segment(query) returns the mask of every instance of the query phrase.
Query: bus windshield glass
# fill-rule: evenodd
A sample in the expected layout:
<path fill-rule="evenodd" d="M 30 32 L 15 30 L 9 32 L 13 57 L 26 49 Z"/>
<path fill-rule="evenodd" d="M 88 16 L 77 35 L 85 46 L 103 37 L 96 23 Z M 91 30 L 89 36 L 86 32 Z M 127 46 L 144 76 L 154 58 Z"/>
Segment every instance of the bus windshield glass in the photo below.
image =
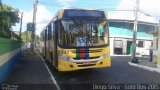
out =
<path fill-rule="evenodd" d="M 71 20 L 73 19 L 69 20 L 68 19 L 66 20 L 61 20 L 59 35 L 59 43 L 61 46 L 74 47 L 79 47 L 94 46 L 98 46 L 107 45 L 109 42 L 108 25 L 106 21 L 107 20 Z"/>

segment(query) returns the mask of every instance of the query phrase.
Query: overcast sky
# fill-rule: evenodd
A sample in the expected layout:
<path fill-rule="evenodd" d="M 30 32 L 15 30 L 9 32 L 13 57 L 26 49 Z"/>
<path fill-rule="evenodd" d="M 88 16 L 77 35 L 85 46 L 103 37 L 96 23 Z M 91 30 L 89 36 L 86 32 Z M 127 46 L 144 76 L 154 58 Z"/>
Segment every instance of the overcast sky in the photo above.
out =
<path fill-rule="evenodd" d="M 47 24 L 56 13 L 59 9 L 64 8 L 83 8 L 96 9 L 100 9 L 107 10 L 109 15 L 109 19 L 121 19 L 134 20 L 134 12 L 132 11 L 128 11 L 129 10 L 135 10 L 135 6 L 136 0 L 39 0 L 39 2 L 37 10 L 37 17 L 36 21 L 37 21 L 36 33 L 39 34 L 41 31 Z M 139 16 L 138 20 L 143 21 L 149 22 L 158 23 L 158 22 L 160 15 L 160 0 L 140 0 L 139 9 L 142 12 L 140 13 L 139 11 L 138 16 Z M 27 30 L 26 29 L 26 23 L 31 22 L 32 22 L 33 4 L 33 0 L 2 0 L 2 2 L 20 10 L 24 12 L 23 21 L 23 31 Z M 17 24 L 13 29 L 14 31 L 18 31 L 19 29 L 19 24 Z M 149 15 L 151 16 L 146 16 Z M 124 10 L 128 10 L 126 11 Z"/>

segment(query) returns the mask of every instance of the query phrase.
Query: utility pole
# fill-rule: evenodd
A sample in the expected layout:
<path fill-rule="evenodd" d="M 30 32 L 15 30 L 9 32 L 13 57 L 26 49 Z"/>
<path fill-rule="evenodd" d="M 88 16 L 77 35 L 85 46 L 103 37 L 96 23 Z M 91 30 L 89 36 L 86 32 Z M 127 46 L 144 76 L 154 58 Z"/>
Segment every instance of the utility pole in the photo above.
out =
<path fill-rule="evenodd" d="M 22 40 L 21 36 L 22 30 L 22 21 L 23 17 L 23 13 L 22 11 L 21 15 L 20 28 L 20 34 L 19 35 L 21 40 Z M 21 47 L 22 47 L 21 43 L 23 42 L 20 42 L 20 46 L 21 44 L 20 49 L 20 53 L 21 51 Z"/>
<path fill-rule="evenodd" d="M 21 39 L 22 27 L 22 21 L 23 17 L 23 13 L 22 11 L 21 16 L 20 27 L 20 35 L 19 33 L 20 37 Z"/>
<path fill-rule="evenodd" d="M 158 32 L 158 50 L 160 54 L 160 19 L 158 25 L 159 25 Z"/>
<path fill-rule="evenodd" d="M 38 0 L 34 0 L 33 9 L 33 18 L 34 30 L 32 31 L 31 38 L 32 36 L 31 45 L 31 52 L 33 52 L 34 48 L 34 42 L 35 36 L 36 22 L 36 18 L 37 8 Z"/>
<path fill-rule="evenodd" d="M 158 43 L 157 41 L 158 45 L 158 49 L 157 62 L 157 67 L 160 68 L 160 21 L 159 19 L 159 23 L 158 34 Z"/>
<path fill-rule="evenodd" d="M 136 0 L 136 9 L 134 13 L 135 15 L 134 25 L 133 32 L 133 38 L 132 47 L 133 45 L 132 51 L 132 55 L 131 59 L 133 63 L 138 63 L 138 59 L 136 57 L 136 45 L 137 33 L 137 29 L 138 19 L 139 5 L 139 0 Z"/>

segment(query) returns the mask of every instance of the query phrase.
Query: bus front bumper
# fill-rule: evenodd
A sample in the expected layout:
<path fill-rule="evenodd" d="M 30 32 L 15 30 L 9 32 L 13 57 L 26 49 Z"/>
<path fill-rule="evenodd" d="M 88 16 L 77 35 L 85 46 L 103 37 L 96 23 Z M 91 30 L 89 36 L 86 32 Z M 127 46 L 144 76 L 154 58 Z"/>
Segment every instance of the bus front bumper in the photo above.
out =
<path fill-rule="evenodd" d="M 95 62 L 85 62 L 79 63 L 71 62 L 63 60 L 59 60 L 58 63 L 58 71 L 73 71 L 83 69 L 93 68 L 97 68 L 110 67 L 111 65 L 111 63 L 110 56 L 101 60 L 99 60 Z"/>

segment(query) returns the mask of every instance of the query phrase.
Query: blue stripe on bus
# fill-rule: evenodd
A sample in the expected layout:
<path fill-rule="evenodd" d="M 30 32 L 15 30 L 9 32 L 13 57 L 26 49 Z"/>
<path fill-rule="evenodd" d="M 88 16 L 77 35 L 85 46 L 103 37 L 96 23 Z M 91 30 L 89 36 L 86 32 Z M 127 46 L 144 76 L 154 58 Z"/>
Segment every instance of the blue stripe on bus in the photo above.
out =
<path fill-rule="evenodd" d="M 85 48 L 85 59 L 89 59 L 89 48 Z"/>

